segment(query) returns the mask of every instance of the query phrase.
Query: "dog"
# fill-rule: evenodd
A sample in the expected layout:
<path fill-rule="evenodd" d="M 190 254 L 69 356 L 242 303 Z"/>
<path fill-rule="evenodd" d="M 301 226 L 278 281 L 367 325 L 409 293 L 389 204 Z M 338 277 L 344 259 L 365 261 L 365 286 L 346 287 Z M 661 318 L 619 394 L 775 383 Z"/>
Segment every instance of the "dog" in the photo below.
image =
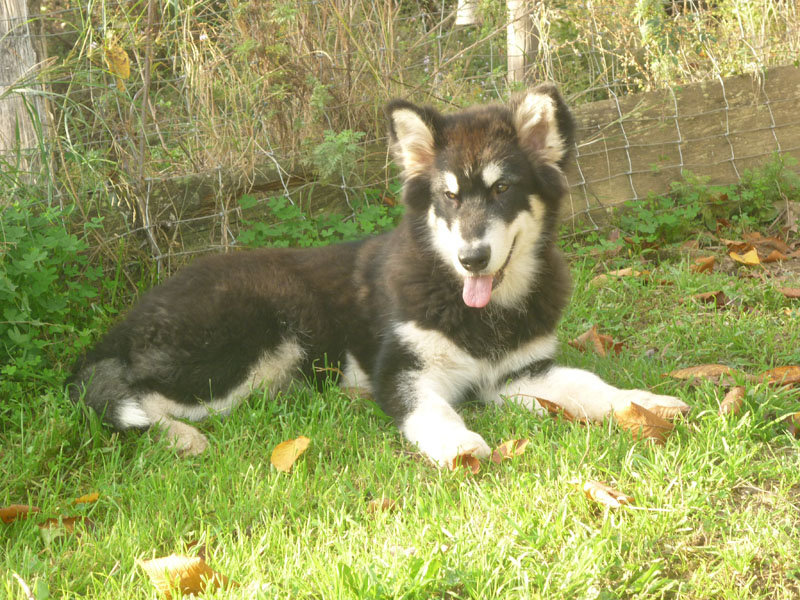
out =
<path fill-rule="evenodd" d="M 391 150 L 402 172 L 404 216 L 395 230 L 365 240 L 310 249 L 258 249 L 198 259 L 152 290 L 77 363 L 69 382 L 71 398 L 84 401 L 116 429 L 160 427 L 181 453 L 198 454 L 207 447 L 207 438 L 186 422 L 229 411 L 260 386 L 274 396 L 298 378 L 314 379 L 315 366 L 340 365 L 340 385 L 367 390 L 418 451 L 442 467 L 463 453 L 485 459 L 491 450 L 481 435 L 468 429 L 454 407 L 468 397 L 500 405 L 511 402 L 541 413 L 537 397 L 548 399 L 574 415 L 598 421 L 632 401 L 645 407 L 688 408 L 680 399 L 639 390 L 619 390 L 590 372 L 555 365 L 556 326 L 569 297 L 571 283 L 567 267 L 555 244 L 561 200 L 566 191 L 564 172 L 574 141 L 574 123 L 567 105 L 553 84 L 541 84 L 505 104 L 480 105 L 449 114 L 396 99 L 387 105 Z"/>

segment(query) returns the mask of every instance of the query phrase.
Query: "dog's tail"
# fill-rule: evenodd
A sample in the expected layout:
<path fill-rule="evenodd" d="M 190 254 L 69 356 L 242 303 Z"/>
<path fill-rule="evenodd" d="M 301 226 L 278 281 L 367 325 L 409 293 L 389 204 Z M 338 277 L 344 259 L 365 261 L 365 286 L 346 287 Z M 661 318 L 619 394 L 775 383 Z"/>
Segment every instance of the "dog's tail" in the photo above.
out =
<path fill-rule="evenodd" d="M 119 430 L 131 428 L 146 428 L 152 423 L 140 406 L 140 394 L 128 384 L 126 375 L 127 369 L 123 362 L 117 357 L 111 357 L 94 360 L 85 357 L 77 363 L 71 376 L 67 379 L 66 384 L 70 399 L 75 403 L 82 402 L 96 411 L 106 423 Z"/>

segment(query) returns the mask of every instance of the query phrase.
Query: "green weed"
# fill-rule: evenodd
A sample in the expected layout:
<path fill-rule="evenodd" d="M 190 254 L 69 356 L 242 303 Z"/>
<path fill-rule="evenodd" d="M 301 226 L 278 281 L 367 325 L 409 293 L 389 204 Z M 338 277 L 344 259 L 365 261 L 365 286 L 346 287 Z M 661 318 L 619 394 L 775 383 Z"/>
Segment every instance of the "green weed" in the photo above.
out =
<path fill-rule="evenodd" d="M 243 219 L 238 239 L 239 243 L 249 247 L 308 247 L 325 245 L 336 242 L 357 240 L 392 228 L 399 220 L 403 210 L 398 206 L 390 206 L 377 202 L 370 203 L 366 200 L 350 217 L 327 213 L 312 216 L 284 196 L 269 198 L 265 204 L 267 218 L 258 220 Z M 259 202 L 254 196 L 246 195 L 238 200 L 242 209 L 253 209 Z M 368 194 L 375 198 L 376 193 Z"/>
<path fill-rule="evenodd" d="M 645 199 L 626 203 L 620 210 L 615 222 L 637 245 L 668 244 L 685 240 L 691 233 L 703 228 L 715 232 L 723 224 L 723 228 L 730 226 L 738 232 L 764 227 L 773 222 L 783 203 L 800 201 L 800 176 L 796 173 L 797 162 L 792 156 L 777 154 L 761 168 L 745 170 L 739 183 L 724 186 L 709 185 L 707 179 L 685 172 L 682 180 L 672 184 L 670 193 L 663 196 L 652 195 Z"/>

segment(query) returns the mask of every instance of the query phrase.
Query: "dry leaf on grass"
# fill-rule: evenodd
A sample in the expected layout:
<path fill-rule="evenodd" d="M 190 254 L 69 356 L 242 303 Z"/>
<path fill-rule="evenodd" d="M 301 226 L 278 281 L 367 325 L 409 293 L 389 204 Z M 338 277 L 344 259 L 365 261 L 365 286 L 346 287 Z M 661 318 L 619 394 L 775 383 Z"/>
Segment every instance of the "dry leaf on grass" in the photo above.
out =
<path fill-rule="evenodd" d="M 130 62 L 126 51 L 119 46 L 113 43 L 108 43 L 104 49 L 104 57 L 110 72 L 115 75 L 117 88 L 124 91 L 124 86 L 121 81 L 130 77 Z"/>
<path fill-rule="evenodd" d="M 56 529 L 60 528 L 67 532 L 72 533 L 74 530 L 77 523 L 87 529 L 94 529 L 94 522 L 86 516 L 73 516 L 71 517 L 63 517 L 49 518 L 37 526 L 41 529 Z"/>
<path fill-rule="evenodd" d="M 800 366 L 781 366 L 769 370 L 762 373 L 757 376 L 757 380 L 765 383 L 785 385 L 795 385 L 800 384 Z"/>
<path fill-rule="evenodd" d="M 716 259 L 714 256 L 709 256 L 707 257 L 703 257 L 697 258 L 694 262 L 694 264 L 690 266 L 690 271 L 695 273 L 699 273 L 712 272 L 715 265 Z"/>
<path fill-rule="evenodd" d="M 591 287 L 596 287 L 604 284 L 612 277 L 618 278 L 625 277 L 637 277 L 649 275 L 651 271 L 639 271 L 629 267 L 626 268 L 610 271 L 606 273 L 598 275 L 588 282 Z"/>
<path fill-rule="evenodd" d="M 611 350 L 618 354 L 621 350 L 623 345 L 621 342 L 614 342 L 610 336 L 601 334 L 597 331 L 597 326 L 593 325 L 589 330 L 573 340 L 568 341 L 569 345 L 583 352 L 585 352 L 591 349 L 601 356 L 606 356 L 608 351 Z"/>
<path fill-rule="evenodd" d="M 679 416 L 685 416 L 691 411 L 691 407 L 687 405 L 682 406 L 651 406 L 648 410 L 652 413 L 663 419 L 669 420 L 674 419 Z"/>
<path fill-rule="evenodd" d="M 792 436 L 796 438 L 800 438 L 800 411 L 792 415 L 788 416 L 785 421 Z"/>
<path fill-rule="evenodd" d="M 75 533 L 76 525 L 86 531 L 90 531 L 94 529 L 94 522 L 86 516 L 74 516 L 72 517 L 66 517 L 50 518 L 38 525 L 40 533 L 45 545 L 49 545 L 54 539 Z"/>
<path fill-rule="evenodd" d="M 611 508 L 619 508 L 624 505 L 632 505 L 636 502 L 633 497 L 625 494 L 601 482 L 589 480 L 584 482 L 576 481 L 570 482 L 583 491 L 583 492 L 588 499 L 594 501 Z"/>
<path fill-rule="evenodd" d="M 670 432 L 674 429 L 674 425 L 670 422 L 639 405 L 631 402 L 627 407 L 614 411 L 614 415 L 620 427 L 631 432 L 636 440 L 645 439 L 652 439 L 661 444 L 665 443 L 666 438 Z"/>
<path fill-rule="evenodd" d="M 297 438 L 285 441 L 277 445 L 272 452 L 271 457 L 271 463 L 277 469 L 284 472 L 289 472 L 297 459 L 301 455 L 305 452 L 309 445 L 311 440 L 303 435 Z"/>
<path fill-rule="evenodd" d="M 505 459 L 510 459 L 523 453 L 529 442 L 530 441 L 526 438 L 510 440 L 503 443 L 494 450 L 491 457 L 492 462 L 499 464 Z"/>
<path fill-rule="evenodd" d="M 96 492 L 94 492 L 81 496 L 73 501 L 73 504 L 79 504 L 92 503 L 96 502 L 99 498 L 100 494 Z"/>
<path fill-rule="evenodd" d="M 752 233 L 744 233 L 743 238 L 748 242 L 752 244 L 758 249 L 760 254 L 767 254 L 774 250 L 776 250 L 783 254 L 788 254 L 792 249 L 781 239 L 774 237 L 764 237 L 758 232 L 754 232 Z"/>
<path fill-rule="evenodd" d="M 385 497 L 378 499 L 374 499 L 368 502 L 367 511 L 371 513 L 384 512 L 391 512 L 397 510 L 399 507 L 396 501 Z"/>
<path fill-rule="evenodd" d="M 39 508 L 34 506 L 13 504 L 6 507 L 0 508 L 0 519 L 4 523 L 8 524 L 16 520 L 26 519 L 30 513 L 35 513 L 40 512 Z"/>
<path fill-rule="evenodd" d="M 201 557 L 188 557 L 173 554 L 169 556 L 145 561 L 137 559 L 137 563 L 144 570 L 158 591 L 163 594 L 167 599 L 171 598 L 171 592 L 177 588 L 184 594 L 196 594 L 208 590 L 212 590 L 237 584 L 208 566 Z"/>
<path fill-rule="evenodd" d="M 473 475 L 478 473 L 480 470 L 480 460 L 468 452 L 457 455 L 448 465 L 449 470 L 454 470 L 459 467 L 463 467 L 469 470 Z"/>
<path fill-rule="evenodd" d="M 726 245 L 728 252 L 733 252 L 742 253 L 748 251 L 753 248 L 751 243 L 740 240 L 721 239 L 720 241 Z"/>
<path fill-rule="evenodd" d="M 734 415 L 738 414 L 745 396 L 745 388 L 742 386 L 735 386 L 727 393 L 720 405 L 719 412 L 720 415 Z"/>
<path fill-rule="evenodd" d="M 754 266 L 760 264 L 761 261 L 755 248 L 752 248 L 746 252 L 742 254 L 735 252 L 730 252 L 729 255 L 733 260 L 741 264 L 748 266 Z"/>
<path fill-rule="evenodd" d="M 559 405 L 549 400 L 538 397 L 534 397 L 534 400 L 550 414 L 555 416 L 559 416 L 570 422 L 586 423 L 586 419 L 577 417 Z"/>
<path fill-rule="evenodd" d="M 667 376 L 693 383 L 704 380 L 710 381 L 714 383 L 728 385 L 732 380 L 732 375 L 739 374 L 745 377 L 747 376 L 725 365 L 717 364 L 705 364 L 676 370 L 671 372 Z"/>
<path fill-rule="evenodd" d="M 765 263 L 769 263 L 783 261 L 788 259 L 788 256 L 784 254 L 777 250 L 772 250 L 769 254 L 761 259 L 761 262 Z"/>
<path fill-rule="evenodd" d="M 777 290 L 783 295 L 787 298 L 792 299 L 800 299 L 800 288 L 788 288 L 778 287 Z"/>
<path fill-rule="evenodd" d="M 720 290 L 718 291 L 695 294 L 690 297 L 702 303 L 710 304 L 712 303 L 718 308 L 723 308 L 727 306 L 729 301 L 724 292 Z"/>

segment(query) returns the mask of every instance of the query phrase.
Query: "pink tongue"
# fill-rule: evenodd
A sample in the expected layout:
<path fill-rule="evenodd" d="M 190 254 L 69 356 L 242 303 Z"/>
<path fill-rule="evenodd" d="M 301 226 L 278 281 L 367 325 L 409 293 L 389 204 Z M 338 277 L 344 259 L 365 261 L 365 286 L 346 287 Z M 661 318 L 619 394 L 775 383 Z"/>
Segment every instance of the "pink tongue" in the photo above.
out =
<path fill-rule="evenodd" d="M 476 277 L 468 277 L 464 279 L 463 295 L 463 299 L 466 305 L 471 307 L 480 308 L 484 307 L 489 303 L 492 290 L 493 278 L 491 275 Z"/>

